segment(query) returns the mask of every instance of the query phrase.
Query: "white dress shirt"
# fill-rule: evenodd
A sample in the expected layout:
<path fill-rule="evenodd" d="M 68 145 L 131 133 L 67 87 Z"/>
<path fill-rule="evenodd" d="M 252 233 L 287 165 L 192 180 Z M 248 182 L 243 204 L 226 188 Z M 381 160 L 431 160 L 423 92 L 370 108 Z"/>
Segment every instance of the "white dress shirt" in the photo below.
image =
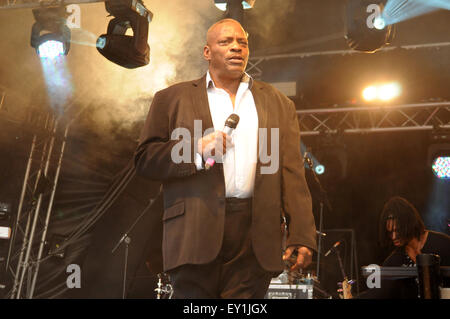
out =
<path fill-rule="evenodd" d="M 209 107 L 213 123 L 214 129 L 222 131 L 226 120 L 232 113 L 236 113 L 240 119 L 236 129 L 233 130 L 231 136 L 234 146 L 227 149 L 226 153 L 222 159 L 226 191 L 226 197 L 250 198 L 253 194 L 257 159 L 258 127 L 258 117 L 253 96 L 250 90 L 253 80 L 248 74 L 244 73 L 236 95 L 234 108 L 229 94 L 224 90 L 216 87 L 208 70 L 206 78 L 206 84 Z M 202 168 L 201 157 L 198 153 L 195 161 L 198 170 Z"/>

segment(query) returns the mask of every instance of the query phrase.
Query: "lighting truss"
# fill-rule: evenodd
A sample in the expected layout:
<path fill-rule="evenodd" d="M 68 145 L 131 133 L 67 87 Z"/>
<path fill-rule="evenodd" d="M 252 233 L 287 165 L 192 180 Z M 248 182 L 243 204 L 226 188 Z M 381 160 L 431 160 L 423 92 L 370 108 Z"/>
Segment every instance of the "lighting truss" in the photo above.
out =
<path fill-rule="evenodd" d="M 257 54 L 249 59 L 247 68 L 246 72 L 256 79 L 262 79 L 264 64 L 263 62 L 280 59 L 299 59 L 317 56 L 326 56 L 341 55 L 341 56 L 357 54 L 366 54 L 358 51 L 350 50 L 330 50 L 326 51 L 299 52 L 284 54 L 262 55 Z M 434 48 L 439 49 L 445 47 L 450 46 L 450 42 L 437 42 L 439 43 L 418 44 L 398 46 L 392 46 L 381 48 L 378 52 L 389 51 L 397 49 L 412 50 L 427 48 Z"/>
<path fill-rule="evenodd" d="M 0 0 L 0 9 L 12 9 L 35 8 L 40 8 L 58 5 L 80 4 L 89 3 L 106 2 L 101 0 L 65 0 L 67 1 L 59 0 L 4 0 Z"/>
<path fill-rule="evenodd" d="M 384 132 L 403 131 L 432 130 L 436 128 L 450 128 L 450 102 L 434 102 L 428 103 L 409 104 L 392 106 L 345 107 L 335 108 L 319 109 L 297 110 L 300 128 L 302 136 L 311 135 L 318 135 L 322 133 L 334 134 L 339 133 L 371 133 Z"/>
<path fill-rule="evenodd" d="M 24 117 L 10 119 L 22 127 L 33 136 L 30 144 L 30 148 L 15 220 L 11 224 L 12 232 L 6 259 L 6 276 L 9 280 L 6 297 L 13 299 L 27 298 L 32 299 L 34 294 L 40 265 L 46 256 L 43 254 L 58 181 L 69 130 L 71 126 L 81 112 L 72 115 L 69 121 L 58 118 L 51 112 L 35 112 Z M 69 106 L 65 112 L 68 113 Z"/>

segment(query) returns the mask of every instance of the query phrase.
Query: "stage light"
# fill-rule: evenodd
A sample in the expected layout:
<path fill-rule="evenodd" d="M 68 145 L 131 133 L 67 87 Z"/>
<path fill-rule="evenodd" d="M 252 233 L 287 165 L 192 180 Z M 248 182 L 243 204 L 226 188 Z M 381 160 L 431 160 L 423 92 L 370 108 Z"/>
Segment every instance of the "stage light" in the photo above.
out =
<path fill-rule="evenodd" d="M 9 239 L 11 236 L 11 229 L 10 227 L 0 226 L 0 239 Z"/>
<path fill-rule="evenodd" d="M 386 25 L 386 21 L 382 16 L 382 11 L 386 1 L 378 0 L 348 0 L 346 6 L 346 39 L 348 44 L 352 49 L 369 53 L 373 53 L 382 47 L 389 44 L 394 37 L 395 30 L 394 25 Z"/>
<path fill-rule="evenodd" d="M 402 90 L 400 84 L 394 82 L 389 83 L 374 85 L 367 86 L 362 92 L 362 96 L 366 101 L 371 102 L 376 100 L 386 102 L 396 98 L 401 95 Z"/>
<path fill-rule="evenodd" d="M 439 156 L 433 161 L 432 168 L 433 172 L 438 178 L 443 179 L 450 179 L 450 156 Z"/>
<path fill-rule="evenodd" d="M 109 22 L 108 26 L 107 33 L 100 36 L 97 41 L 97 48 L 100 53 L 109 60 L 121 66 L 132 69 L 144 66 L 150 63 L 150 48 L 148 44 L 148 28 L 153 16 L 152 12 L 147 9 L 141 0 L 111 0 L 105 2 L 105 7 L 108 13 L 115 17 Z M 126 31 L 131 28 L 133 32 L 133 36 L 125 35 Z"/>
<path fill-rule="evenodd" d="M 325 171 L 325 166 L 321 164 L 313 154 L 309 151 L 302 141 L 300 147 L 303 158 L 305 168 L 314 170 L 315 173 L 319 175 L 323 174 Z"/>
<path fill-rule="evenodd" d="M 38 54 L 41 58 L 54 58 L 61 55 L 64 55 L 64 45 L 61 41 L 55 40 L 47 40 L 40 44 L 37 50 Z"/>
<path fill-rule="evenodd" d="M 218 9 L 222 11 L 226 11 L 227 9 L 227 3 L 231 0 L 214 0 L 215 5 Z M 254 4 L 256 0 L 249 0 L 245 1 L 241 1 L 243 9 L 245 9 L 245 10 L 253 8 Z M 237 0 L 239 1 L 241 0 Z"/>
<path fill-rule="evenodd" d="M 431 168 L 434 175 L 440 179 L 450 179 L 450 130 L 440 129 L 435 129 L 431 134 L 430 139 L 431 143 L 428 149 L 428 164 Z"/>
<path fill-rule="evenodd" d="M 42 8 L 32 10 L 36 22 L 32 25 L 31 40 L 31 46 L 36 49 L 37 54 L 42 58 L 47 58 L 52 59 L 58 56 L 67 55 L 70 48 L 71 33 L 66 24 L 66 17 L 67 15 L 65 6 L 54 8 Z"/>
<path fill-rule="evenodd" d="M 367 86 L 363 91 L 363 98 L 367 101 L 372 101 L 376 99 L 377 97 L 377 91 L 378 91 L 376 86 Z"/>
<path fill-rule="evenodd" d="M 315 172 L 320 175 L 324 173 L 325 172 L 325 168 L 324 165 L 320 164 L 315 167 Z"/>
<path fill-rule="evenodd" d="M 380 16 L 379 16 L 374 19 L 374 27 L 379 30 L 383 30 L 386 26 L 386 22 L 385 19 Z"/>
<path fill-rule="evenodd" d="M 317 165 L 315 162 L 314 169 L 317 175 L 323 175 L 323 178 L 331 182 L 336 182 L 345 179 L 347 175 L 347 168 L 348 158 L 346 146 L 342 140 L 342 136 L 330 136 L 326 135 L 320 137 L 316 145 L 313 149 L 314 154 L 317 159 Z"/>
<path fill-rule="evenodd" d="M 400 86 L 396 83 L 388 83 L 380 86 L 379 85 L 378 92 L 378 99 L 379 99 L 383 101 L 388 101 L 393 99 L 399 96 L 401 92 L 401 90 Z"/>

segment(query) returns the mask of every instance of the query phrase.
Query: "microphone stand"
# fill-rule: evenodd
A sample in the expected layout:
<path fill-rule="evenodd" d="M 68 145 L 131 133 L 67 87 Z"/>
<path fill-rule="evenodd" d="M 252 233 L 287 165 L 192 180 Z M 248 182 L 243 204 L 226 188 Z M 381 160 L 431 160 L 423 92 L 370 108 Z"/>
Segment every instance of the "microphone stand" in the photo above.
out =
<path fill-rule="evenodd" d="M 342 295 L 344 299 L 353 298 L 352 296 L 351 289 L 353 283 L 354 283 L 353 279 L 348 280 L 347 276 L 345 273 L 345 271 L 339 249 L 335 247 L 331 249 L 336 252 L 337 257 L 343 280 L 341 286 L 342 291 Z M 348 288 L 349 292 L 346 292 Z"/>
<path fill-rule="evenodd" d="M 323 215 L 324 201 L 330 212 L 331 210 L 331 206 L 328 199 L 326 192 L 322 186 L 318 177 L 314 169 L 313 170 L 313 165 L 312 161 L 309 157 L 307 152 L 305 152 L 304 157 L 304 161 L 306 161 L 309 167 L 313 174 L 315 180 L 319 188 L 320 194 L 320 199 L 319 222 L 319 229 L 317 233 L 319 233 L 317 258 L 316 273 L 317 280 L 320 284 L 320 259 L 322 247 L 322 237 L 327 235 L 323 233 Z"/>
<path fill-rule="evenodd" d="M 150 204 L 144 210 L 137 218 L 124 234 L 112 250 L 111 253 L 114 254 L 114 253 L 118 248 L 123 241 L 125 244 L 124 267 L 123 278 L 122 299 L 125 299 L 126 295 L 127 268 L 128 264 L 128 262 L 129 246 L 131 242 L 131 238 L 129 234 L 134 228 L 138 222 L 151 208 L 156 199 L 159 195 L 161 191 L 161 187 L 158 193 L 155 197 L 155 198 L 150 200 Z"/>

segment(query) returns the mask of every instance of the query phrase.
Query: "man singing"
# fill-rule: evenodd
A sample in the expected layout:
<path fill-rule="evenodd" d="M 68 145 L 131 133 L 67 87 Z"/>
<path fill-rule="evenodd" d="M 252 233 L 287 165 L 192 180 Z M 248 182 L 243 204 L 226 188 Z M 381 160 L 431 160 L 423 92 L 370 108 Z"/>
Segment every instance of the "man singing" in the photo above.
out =
<path fill-rule="evenodd" d="M 207 33 L 204 57 L 209 63 L 208 72 L 200 79 L 176 84 L 155 94 L 135 155 L 135 162 L 137 173 L 152 180 L 162 181 L 163 186 L 164 204 L 162 245 L 164 270 L 170 275 L 174 291 L 174 298 L 263 298 L 272 278 L 284 270 L 283 260 L 296 256 L 292 269 L 307 267 L 311 263 L 312 251 L 316 249 L 315 227 L 310 194 L 304 175 L 304 168 L 300 151 L 300 131 L 293 101 L 268 84 L 253 80 L 245 71 L 249 56 L 247 34 L 237 20 L 224 19 L 211 26 Z M 289 234 L 284 255 L 282 251 L 281 217 L 289 214 Z M 224 123 L 232 113 L 239 115 L 238 125 L 230 135 L 223 133 Z M 190 138 L 174 138 L 173 132 L 182 127 L 190 132 Z M 204 166 L 212 156 L 217 160 L 213 167 Z M 183 145 L 182 160 L 173 157 Z M 267 150 L 271 152 L 269 162 L 267 158 Z M 202 126 L 199 133 L 198 122 Z"/>

